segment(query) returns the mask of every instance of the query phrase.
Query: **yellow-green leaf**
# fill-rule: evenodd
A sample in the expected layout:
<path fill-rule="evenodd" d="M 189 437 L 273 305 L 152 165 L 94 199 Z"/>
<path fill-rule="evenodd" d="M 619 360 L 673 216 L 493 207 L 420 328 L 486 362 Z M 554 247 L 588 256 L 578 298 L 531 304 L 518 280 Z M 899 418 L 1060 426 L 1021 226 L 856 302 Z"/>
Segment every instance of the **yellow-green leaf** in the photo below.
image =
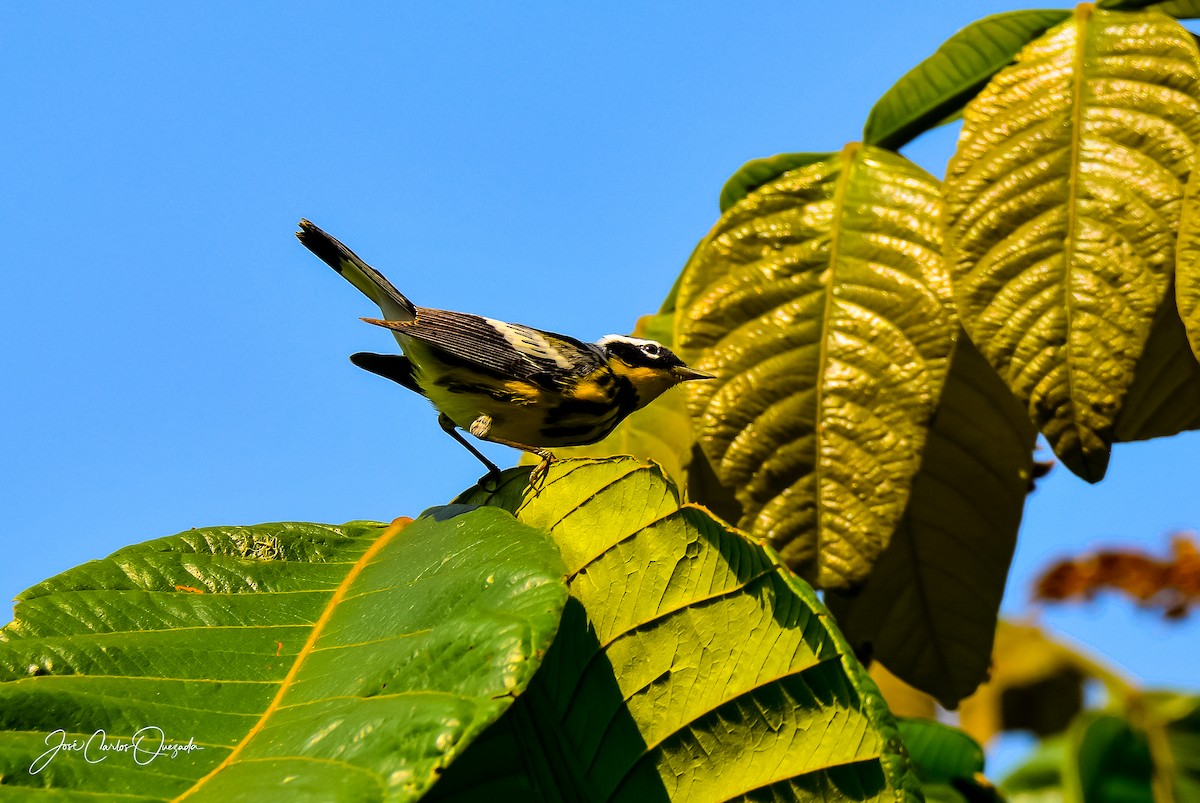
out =
<path fill-rule="evenodd" d="M 433 790 L 434 800 L 607 800 L 616 803 L 659 803 L 663 801 L 889 801 L 915 800 L 914 780 L 904 760 L 896 723 L 811 588 L 788 571 L 773 551 L 727 527 L 697 506 L 682 504 L 677 490 L 657 468 L 627 459 L 561 461 L 552 465 L 542 486 L 527 493 L 515 512 L 520 521 L 549 532 L 562 548 L 571 596 L 559 633 L 530 689 Z M 491 494 L 477 489 L 462 498 L 473 503 L 488 501 Z"/>
<path fill-rule="evenodd" d="M 1200 55 L 1190 33 L 1164 14 L 1098 11 L 1083 3 L 1069 20 L 1021 50 L 1015 64 L 1001 71 L 965 111 L 963 132 L 946 178 L 946 252 L 959 313 L 973 340 L 1019 398 L 1066 466 L 1085 479 L 1096 482 L 1105 473 L 1114 426 L 1159 306 L 1170 284 L 1183 189 L 1200 132 Z"/>
<path fill-rule="evenodd" d="M 1200 170 L 1192 172 L 1187 184 L 1178 237 L 1176 261 L 1176 305 L 1194 355 L 1200 358 Z"/>
<path fill-rule="evenodd" d="M 754 159 L 741 166 L 725 183 L 719 196 L 719 208 L 722 213 L 739 201 L 752 191 L 789 171 L 828 158 L 828 153 L 784 153 L 768 157 Z"/>
<path fill-rule="evenodd" d="M 905 506 L 956 332 L 940 250 L 938 182 L 902 157 L 871 146 L 851 145 L 841 152 L 764 184 L 726 211 L 687 265 L 677 293 L 677 345 L 689 362 L 719 378 L 687 387 L 697 436 L 723 485 L 734 488 L 745 511 L 739 526 L 769 540 L 790 565 L 821 587 L 842 587 L 861 581 L 888 541 Z"/>

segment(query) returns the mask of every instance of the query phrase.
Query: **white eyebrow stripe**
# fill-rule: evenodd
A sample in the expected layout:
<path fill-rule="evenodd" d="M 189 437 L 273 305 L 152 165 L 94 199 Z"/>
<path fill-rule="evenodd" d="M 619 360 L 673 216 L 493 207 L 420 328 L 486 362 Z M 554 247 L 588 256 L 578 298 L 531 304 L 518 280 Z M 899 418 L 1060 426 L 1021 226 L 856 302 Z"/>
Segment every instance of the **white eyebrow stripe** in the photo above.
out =
<path fill-rule="evenodd" d="M 619 342 L 628 343 L 637 346 L 654 345 L 662 347 L 662 344 L 656 341 L 628 336 L 613 334 L 602 336 L 597 342 L 596 340 L 597 345 L 603 346 L 613 342 Z"/>
<path fill-rule="evenodd" d="M 526 327 L 520 327 L 486 317 L 482 319 L 487 323 L 498 333 L 519 353 L 525 356 L 552 362 L 560 368 L 568 369 L 572 367 L 571 361 L 547 341 L 545 337 L 536 331 Z"/>

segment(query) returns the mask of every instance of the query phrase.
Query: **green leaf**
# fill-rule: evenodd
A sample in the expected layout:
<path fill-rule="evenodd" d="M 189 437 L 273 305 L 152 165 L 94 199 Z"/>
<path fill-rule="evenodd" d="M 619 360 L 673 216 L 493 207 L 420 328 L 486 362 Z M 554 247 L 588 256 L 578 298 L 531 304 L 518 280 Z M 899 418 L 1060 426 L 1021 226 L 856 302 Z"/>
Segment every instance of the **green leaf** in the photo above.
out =
<path fill-rule="evenodd" d="M 1180 19 L 1189 19 L 1200 18 L 1200 3 L 1196 0 L 1166 0 L 1164 2 L 1152 3 L 1146 9 L 1158 11 Z"/>
<path fill-rule="evenodd" d="M 1173 297 L 1168 293 L 1157 314 L 1114 428 L 1114 442 L 1125 442 L 1170 436 L 1188 430 L 1200 428 L 1200 364 L 1194 355 Z"/>
<path fill-rule="evenodd" d="M 841 153 L 791 172 L 759 188 L 728 210 L 696 251 L 679 286 L 676 344 L 690 363 L 719 377 L 686 388 L 699 441 L 723 485 L 734 488 L 745 511 L 740 526 L 769 541 L 792 567 L 824 589 L 860 583 L 889 540 L 905 506 L 957 330 L 950 307 L 950 291 L 940 255 L 939 188 L 935 180 L 897 154 L 868 146 L 850 145 Z"/>
<path fill-rule="evenodd" d="M 1184 182 L 1194 158 L 1194 142 L 1200 135 L 1200 56 L 1190 33 L 1163 14 L 1103 12 L 1083 3 L 1069 21 L 1022 50 L 1015 65 L 1001 71 L 965 111 L 963 131 L 946 179 L 946 252 L 959 313 L 972 339 L 1017 395 L 1065 465 L 1087 481 L 1098 481 L 1105 473 L 1114 426 L 1156 313 L 1170 285 Z"/>
<path fill-rule="evenodd" d="M 984 753 L 978 743 L 960 730 L 938 722 L 922 719 L 899 719 L 898 723 L 902 737 L 916 772 L 922 782 L 938 782 L 947 783 L 959 778 L 970 778 L 984 770 Z"/>
<path fill-rule="evenodd" d="M 1200 17 L 1200 0 L 1100 0 L 1096 5 L 1101 8 L 1116 9 L 1143 9 L 1157 11 L 1179 19 Z"/>
<path fill-rule="evenodd" d="M 13 622 L 0 631 L 0 778 L 7 789 L 74 791 L 91 799 L 207 800 L 416 800 L 438 774 L 524 690 L 554 635 L 566 597 L 562 559 L 548 537 L 497 509 L 442 508 L 406 526 L 295 524 L 197 529 L 130 547 L 57 576 L 21 594 Z M 168 746 L 192 744 L 198 749 L 171 757 L 100 751 L 97 736 L 89 752 L 46 753 L 59 738 L 84 743 L 103 730 L 109 746 L 127 747 L 142 728 L 152 741 L 160 728 Z"/>
<path fill-rule="evenodd" d="M 920 134 L 938 126 L 957 115 L 967 101 L 976 94 L 997 71 L 1011 62 L 1018 51 L 1036 37 L 1068 17 L 1070 12 L 1062 10 L 1020 10 L 990 16 L 966 26 L 941 45 L 935 52 L 899 79 L 875 104 L 866 122 L 863 139 L 866 143 L 896 150 Z"/>
<path fill-rule="evenodd" d="M 922 792 L 925 799 L 925 803 L 972 803 L 961 793 L 952 786 L 948 784 L 922 784 Z"/>
<path fill-rule="evenodd" d="M 1078 716 L 1067 733 L 1068 753 L 1063 775 L 1064 791 L 1068 799 L 1091 803 L 1155 803 L 1151 788 L 1152 767 L 1149 749 L 1144 736 L 1138 733 L 1121 718 L 1111 714 L 1089 711 Z"/>
<path fill-rule="evenodd" d="M 786 153 L 749 161 L 740 168 L 727 180 L 720 193 L 719 208 L 722 213 L 741 200 L 752 191 L 794 169 L 812 164 L 830 157 L 829 153 Z"/>
<path fill-rule="evenodd" d="M 825 597 L 849 642 L 860 651 L 870 644 L 870 654 L 906 682 L 936 697 L 946 708 L 953 708 L 988 677 L 998 612 L 1031 478 L 1035 432 L 1021 407 L 965 335 L 960 335 L 904 519 L 864 585 L 854 594 L 831 592 Z"/>
<path fill-rule="evenodd" d="M 657 467 L 623 459 L 554 462 L 542 488 L 527 494 L 517 513 L 520 520 L 550 532 L 563 550 L 571 596 L 558 637 L 529 690 L 497 726 L 504 732 L 464 754 L 434 791 L 435 800 L 603 800 L 625 802 L 768 800 L 887 801 L 916 800 L 915 779 L 908 773 L 896 726 L 877 691 L 838 633 L 812 590 L 787 570 L 772 551 L 726 527 L 701 508 L 685 504 Z M 479 489 L 462 497 L 464 501 L 485 502 L 490 495 Z"/>

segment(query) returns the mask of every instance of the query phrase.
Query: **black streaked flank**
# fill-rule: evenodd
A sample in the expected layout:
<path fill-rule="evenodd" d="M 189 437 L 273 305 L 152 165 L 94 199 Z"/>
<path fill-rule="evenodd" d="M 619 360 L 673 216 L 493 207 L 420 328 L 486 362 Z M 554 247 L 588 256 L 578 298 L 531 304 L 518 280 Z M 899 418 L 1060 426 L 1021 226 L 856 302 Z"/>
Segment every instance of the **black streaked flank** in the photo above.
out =
<path fill-rule="evenodd" d="M 623 418 L 638 408 L 640 399 L 632 382 L 626 376 L 614 375 L 617 385 L 615 400 L 618 410 L 618 419 Z"/>
<path fill-rule="evenodd" d="M 556 422 L 572 416 L 582 416 L 601 417 L 617 408 L 609 401 L 584 400 L 576 398 L 568 398 L 547 412 L 546 417 L 547 422 Z"/>
<path fill-rule="evenodd" d="M 566 426 L 550 426 L 541 428 L 541 435 L 558 440 L 568 445 L 586 445 L 600 440 L 615 428 L 615 422 L 610 422 L 603 426 L 599 426 L 595 423 Z"/>
<path fill-rule="evenodd" d="M 524 402 L 526 397 L 506 389 L 475 382 L 469 382 L 453 377 L 437 379 L 435 384 L 452 393 L 467 395 L 485 396 L 506 404 L 520 404 Z"/>

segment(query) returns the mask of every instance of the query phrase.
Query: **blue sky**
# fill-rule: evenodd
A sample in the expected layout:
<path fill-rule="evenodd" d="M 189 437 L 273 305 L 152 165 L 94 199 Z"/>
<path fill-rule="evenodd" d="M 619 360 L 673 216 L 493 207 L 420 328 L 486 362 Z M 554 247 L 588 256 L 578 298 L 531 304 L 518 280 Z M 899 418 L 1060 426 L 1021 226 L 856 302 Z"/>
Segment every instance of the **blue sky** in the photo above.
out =
<path fill-rule="evenodd" d="M 426 402 L 349 365 L 350 352 L 394 348 L 388 333 L 357 321 L 375 308 L 294 241 L 294 222 L 308 216 L 383 269 L 419 304 L 467 310 L 588 338 L 629 330 L 637 316 L 655 310 L 695 244 L 716 220 L 720 185 L 743 161 L 780 152 L 836 150 L 858 137 L 872 103 L 892 82 L 958 28 L 983 15 L 1033 4 L 916 1 L 859 6 L 794 2 L 653 4 L 213 3 L 197 6 L 143 2 L 95 5 L 9 4 L 0 19 L 0 133 L 5 144 L 0 199 L 9 268 L 0 302 L 0 350 L 7 380 L 0 398 L 0 504 L 7 532 L 0 593 L 6 599 L 46 576 L 138 541 L 198 526 L 284 520 L 392 519 L 447 500 L 478 477 L 480 466 L 439 430 Z M 1049 559 L 1096 543 L 1135 543 L 1162 552 L 1170 529 L 1200 526 L 1195 466 L 1200 436 L 1117 447 L 1108 480 L 1093 488 L 1057 469 L 1031 499 L 1005 607 L 1024 611 L 1032 573 Z M 1042 619 L 1151 684 L 1196 685 L 1197 624 L 1169 625 L 1116 601 L 1087 608 L 1047 610 Z M 905 153 L 939 176 L 953 147 L 953 130 L 918 141 Z M 503 466 L 517 456 L 498 446 L 487 450 Z"/>

